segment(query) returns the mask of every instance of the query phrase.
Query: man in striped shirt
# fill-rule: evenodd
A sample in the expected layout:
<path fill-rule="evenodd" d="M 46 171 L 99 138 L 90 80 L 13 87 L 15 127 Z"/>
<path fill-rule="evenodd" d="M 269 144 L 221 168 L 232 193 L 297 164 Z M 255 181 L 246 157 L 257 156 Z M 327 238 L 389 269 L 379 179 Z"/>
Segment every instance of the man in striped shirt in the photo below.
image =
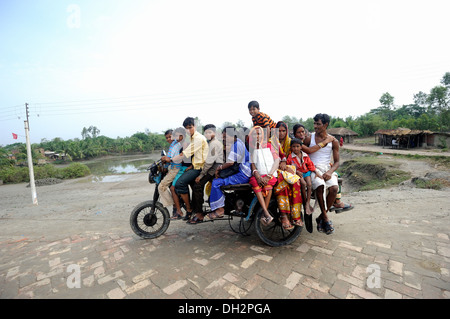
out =
<path fill-rule="evenodd" d="M 276 123 L 266 114 L 260 111 L 259 103 L 256 101 L 250 101 L 248 105 L 249 112 L 252 117 L 253 126 L 259 126 L 263 128 L 276 128 Z"/>

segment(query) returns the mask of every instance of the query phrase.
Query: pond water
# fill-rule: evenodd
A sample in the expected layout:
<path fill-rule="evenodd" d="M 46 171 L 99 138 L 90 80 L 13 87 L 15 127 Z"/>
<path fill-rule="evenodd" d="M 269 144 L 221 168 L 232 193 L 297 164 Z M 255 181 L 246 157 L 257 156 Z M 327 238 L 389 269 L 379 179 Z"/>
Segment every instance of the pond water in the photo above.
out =
<path fill-rule="evenodd" d="M 146 172 L 147 167 L 160 158 L 160 153 L 158 152 L 145 155 L 121 156 L 115 156 L 107 157 L 81 162 L 88 166 L 92 174 L 92 182 L 115 182 L 123 180 L 127 178 L 126 174 Z"/>

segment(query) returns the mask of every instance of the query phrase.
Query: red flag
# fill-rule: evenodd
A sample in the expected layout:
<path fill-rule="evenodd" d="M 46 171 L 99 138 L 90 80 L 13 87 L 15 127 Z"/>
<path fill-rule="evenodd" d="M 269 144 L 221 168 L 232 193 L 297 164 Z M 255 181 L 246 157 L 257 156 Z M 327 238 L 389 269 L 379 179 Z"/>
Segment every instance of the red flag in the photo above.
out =
<path fill-rule="evenodd" d="M 18 135 L 14 133 L 12 133 L 13 139 L 18 139 Z"/>

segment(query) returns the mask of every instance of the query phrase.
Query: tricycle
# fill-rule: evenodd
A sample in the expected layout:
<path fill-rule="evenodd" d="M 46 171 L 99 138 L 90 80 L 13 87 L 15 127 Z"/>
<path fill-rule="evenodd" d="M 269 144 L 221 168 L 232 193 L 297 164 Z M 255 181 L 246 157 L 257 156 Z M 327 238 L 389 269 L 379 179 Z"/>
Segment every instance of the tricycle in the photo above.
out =
<path fill-rule="evenodd" d="M 276 247 L 290 244 L 298 238 L 302 230 L 303 226 L 296 226 L 290 230 L 283 229 L 280 219 L 280 214 L 275 196 L 272 197 L 268 209 L 273 218 L 273 222 L 268 225 L 264 225 L 260 220 L 263 215 L 263 211 L 254 193 L 250 184 L 239 184 L 223 186 L 222 190 L 225 195 L 225 214 L 223 218 L 212 220 L 208 222 L 217 222 L 228 221 L 231 228 L 234 232 L 244 235 L 250 235 L 249 231 L 252 225 L 255 225 L 256 232 L 259 237 L 265 244 Z M 135 234 L 145 239 L 154 239 L 164 234 L 168 228 L 171 222 L 169 211 L 159 201 L 158 185 L 166 174 L 161 161 L 157 161 L 148 167 L 149 174 L 148 178 L 150 183 L 156 185 L 152 200 L 145 201 L 137 205 L 130 214 L 130 225 Z M 204 214 L 210 213 L 210 209 L 207 201 L 203 206 Z"/>

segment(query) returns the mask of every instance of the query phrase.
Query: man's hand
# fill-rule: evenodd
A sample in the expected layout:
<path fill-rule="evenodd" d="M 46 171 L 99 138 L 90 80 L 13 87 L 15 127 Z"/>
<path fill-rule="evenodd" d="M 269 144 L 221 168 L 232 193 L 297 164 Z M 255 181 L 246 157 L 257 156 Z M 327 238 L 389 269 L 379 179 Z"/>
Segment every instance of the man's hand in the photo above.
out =
<path fill-rule="evenodd" d="M 171 158 L 167 156 L 163 156 L 162 158 L 161 156 L 161 160 L 166 163 L 170 163 L 171 162 Z"/>
<path fill-rule="evenodd" d="M 327 172 L 323 174 L 322 178 L 326 181 L 329 181 L 327 180 L 331 179 L 332 175 L 332 172 L 331 174 L 328 170 Z"/>

